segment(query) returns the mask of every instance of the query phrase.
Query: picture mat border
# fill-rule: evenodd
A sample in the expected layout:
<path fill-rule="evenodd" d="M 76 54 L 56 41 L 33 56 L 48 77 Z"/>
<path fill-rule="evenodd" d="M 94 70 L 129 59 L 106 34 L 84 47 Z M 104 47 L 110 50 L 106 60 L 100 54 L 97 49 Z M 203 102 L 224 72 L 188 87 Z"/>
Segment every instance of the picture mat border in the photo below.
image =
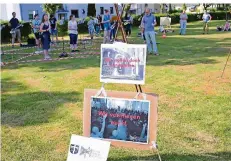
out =
<path fill-rule="evenodd" d="M 150 102 L 149 100 L 135 99 L 122 98 L 112 97 L 107 97 L 95 96 L 91 96 L 91 100 L 93 98 L 105 98 L 103 99 L 107 98 L 119 100 L 123 100 L 136 101 L 148 102 L 149 103 L 148 112 L 148 120 L 147 135 L 147 141 L 145 142 L 139 142 L 131 141 L 119 140 L 115 139 L 103 138 L 99 138 L 89 137 L 91 138 L 103 140 L 107 140 L 105 139 L 115 141 L 126 142 L 130 142 L 138 144 L 149 144 L 149 126 L 150 120 L 149 122 L 150 118 Z M 92 106 L 90 106 L 90 111 L 92 110 Z M 90 120 L 91 118 L 91 111 L 90 113 Z M 90 128 L 91 126 L 91 119 L 90 121 Z M 91 132 L 91 129 L 90 130 Z"/>
<path fill-rule="evenodd" d="M 129 148 L 140 150 L 150 150 L 150 147 L 153 147 L 152 142 L 157 140 L 157 124 L 158 114 L 157 116 L 158 109 L 157 111 L 158 105 L 158 95 L 153 93 L 146 93 L 146 100 L 150 100 L 150 106 L 149 135 L 149 143 L 147 144 L 141 144 L 130 142 L 124 142 L 106 139 L 102 140 L 110 141 L 112 146 L 118 147 Z M 89 113 L 92 111 L 90 111 L 91 101 L 91 96 L 95 96 L 98 93 L 99 89 L 85 89 L 84 91 L 83 114 L 83 136 L 90 137 L 90 128 L 91 130 L 90 123 L 91 117 Z M 125 98 L 131 99 L 132 98 L 137 94 L 137 92 L 117 91 L 108 91 L 110 90 L 106 91 L 108 97 Z M 137 99 L 142 98 L 140 94 Z"/>
<path fill-rule="evenodd" d="M 144 85 L 145 83 L 146 66 L 147 52 L 147 45 L 143 44 L 129 44 L 124 43 L 120 44 L 101 44 L 101 48 L 100 55 L 101 53 L 100 60 L 100 82 L 105 83 L 110 83 L 127 84 L 133 84 Z M 120 47 L 126 46 L 125 47 L 129 46 L 129 48 L 133 46 L 137 48 L 137 46 L 144 47 L 145 47 L 144 56 L 144 68 L 143 77 L 144 77 L 142 81 L 136 80 L 127 80 L 123 79 L 121 80 L 117 79 L 119 80 L 113 79 L 102 79 L 102 66 L 103 62 L 102 57 L 103 59 L 102 48 L 104 48 L 108 47 L 115 48 L 114 45 L 120 45 Z M 118 46 L 117 48 L 119 48 Z"/>

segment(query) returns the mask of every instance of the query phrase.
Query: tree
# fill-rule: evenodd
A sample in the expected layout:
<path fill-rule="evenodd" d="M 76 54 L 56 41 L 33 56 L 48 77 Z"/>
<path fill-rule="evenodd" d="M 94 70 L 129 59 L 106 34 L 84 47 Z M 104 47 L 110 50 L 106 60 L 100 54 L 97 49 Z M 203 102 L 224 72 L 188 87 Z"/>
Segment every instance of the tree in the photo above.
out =
<path fill-rule="evenodd" d="M 55 13 L 57 9 L 60 9 L 64 6 L 61 4 L 43 4 L 42 7 L 45 12 L 50 15 L 51 14 L 55 14 Z"/>
<path fill-rule="evenodd" d="M 169 6 L 169 11 L 167 12 L 172 13 L 172 7 L 170 3 Z"/>
<path fill-rule="evenodd" d="M 96 15 L 96 11 L 95 4 L 88 4 L 88 10 L 87 14 L 88 16 L 92 16 L 95 17 Z"/>
<path fill-rule="evenodd" d="M 125 12 L 128 12 L 130 10 L 131 6 L 131 4 L 126 4 L 125 9 L 124 8 Z"/>
<path fill-rule="evenodd" d="M 228 12 L 230 12 L 231 14 L 231 5 L 230 4 L 226 4 L 225 6 L 226 14 L 226 20 L 228 20 Z"/>
<path fill-rule="evenodd" d="M 187 7 L 185 3 L 184 3 L 182 7 L 183 10 L 187 10 Z"/>
<path fill-rule="evenodd" d="M 211 6 L 213 4 L 203 3 L 204 10 L 207 11 L 207 8 Z"/>

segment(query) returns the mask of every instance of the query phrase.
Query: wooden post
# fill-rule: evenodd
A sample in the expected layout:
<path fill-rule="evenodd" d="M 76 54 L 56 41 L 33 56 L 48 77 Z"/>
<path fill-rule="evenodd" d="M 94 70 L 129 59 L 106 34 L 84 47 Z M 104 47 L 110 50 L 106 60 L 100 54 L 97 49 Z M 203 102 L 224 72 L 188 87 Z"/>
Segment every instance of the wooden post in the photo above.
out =
<path fill-rule="evenodd" d="M 123 26 L 123 24 L 121 20 L 123 14 L 124 8 L 125 5 L 123 5 L 122 11 L 120 15 L 118 8 L 118 4 L 114 4 L 116 12 L 117 18 L 118 16 L 118 25 L 117 32 L 115 36 L 116 38 L 118 34 L 118 31 L 119 27 L 122 33 L 123 42 L 127 43 L 127 40 Z"/>

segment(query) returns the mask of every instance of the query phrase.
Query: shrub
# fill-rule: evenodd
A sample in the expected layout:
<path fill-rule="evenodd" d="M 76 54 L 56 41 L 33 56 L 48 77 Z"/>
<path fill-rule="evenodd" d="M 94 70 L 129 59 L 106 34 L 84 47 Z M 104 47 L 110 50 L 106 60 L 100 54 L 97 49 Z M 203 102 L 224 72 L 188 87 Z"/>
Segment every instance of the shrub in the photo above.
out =
<path fill-rule="evenodd" d="M 68 35 L 68 20 L 66 20 L 62 26 L 61 24 L 60 26 L 59 21 L 57 25 L 58 33 L 59 36 L 63 36 Z M 83 33 L 88 32 L 88 26 L 87 24 L 90 19 L 88 16 L 86 19 L 85 17 L 85 22 L 83 24 L 79 24 L 78 27 L 78 31 L 79 33 Z M 77 21 L 79 20 L 78 18 Z"/>
<path fill-rule="evenodd" d="M 225 20 L 226 16 L 226 12 L 216 11 L 218 12 L 210 12 L 211 17 L 212 15 L 212 20 Z M 195 14 L 191 13 L 187 13 L 188 17 L 188 22 L 199 21 L 203 20 L 202 19 L 202 17 L 203 13 L 197 13 Z M 168 15 L 172 18 L 171 19 L 171 24 L 174 24 L 179 23 L 180 19 L 180 13 L 173 13 Z M 138 26 L 140 25 L 142 16 L 140 15 L 138 15 L 133 18 L 134 22 L 133 20 L 133 26 Z M 158 26 L 160 23 L 160 17 L 166 17 L 167 15 L 165 14 L 155 14 L 156 19 Z M 228 17 L 230 15 L 229 13 Z"/>

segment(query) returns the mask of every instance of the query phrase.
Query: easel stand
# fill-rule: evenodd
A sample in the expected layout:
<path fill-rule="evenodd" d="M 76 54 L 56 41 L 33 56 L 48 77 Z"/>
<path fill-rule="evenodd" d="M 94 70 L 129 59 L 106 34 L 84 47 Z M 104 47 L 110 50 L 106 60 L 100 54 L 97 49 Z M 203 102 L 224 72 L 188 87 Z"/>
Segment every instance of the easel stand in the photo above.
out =
<path fill-rule="evenodd" d="M 64 50 L 64 39 L 62 35 L 63 46 L 63 50 L 61 54 L 59 55 L 60 59 L 62 57 L 67 57 L 68 55 Z"/>
<path fill-rule="evenodd" d="M 118 33 L 119 28 L 122 34 L 123 41 L 124 43 L 128 43 L 124 29 L 122 21 L 121 21 L 125 6 L 123 3 L 122 8 L 122 9 L 121 13 L 119 13 L 118 4 L 114 4 L 116 12 L 118 19 L 118 26 L 116 31 L 115 38 L 116 40 Z M 138 92 L 142 93 L 142 89 L 141 86 L 136 84 L 135 86 L 136 90 L 136 92 Z"/>
<path fill-rule="evenodd" d="M 122 17 L 125 5 L 122 5 L 122 9 L 121 14 L 119 13 L 118 8 L 118 4 L 114 4 L 118 20 L 118 26 L 116 31 L 115 38 L 116 40 L 118 33 L 119 28 L 122 34 L 123 41 L 124 43 L 128 43 L 127 40 L 124 30 L 121 19 L 122 19 Z M 156 152 L 158 156 L 159 160 L 160 161 L 161 161 L 161 159 L 158 149 L 158 147 L 155 141 L 151 141 L 151 145 L 150 148 L 154 154 L 154 152 Z M 144 99 L 146 99 L 146 95 L 147 94 L 143 93 L 141 85 L 139 85 L 135 84 L 136 91 L 137 93 L 135 97 L 135 99 L 137 99 L 140 93 L 142 95 Z M 101 89 L 97 92 L 96 96 L 98 96 L 102 94 L 106 97 L 107 97 L 107 94 L 104 87 L 105 84 L 103 82 Z"/>
<path fill-rule="evenodd" d="M 225 68 L 226 70 L 227 63 L 229 60 L 231 53 L 231 47 L 230 50 L 225 64 L 221 77 L 222 78 L 224 74 Z"/>

